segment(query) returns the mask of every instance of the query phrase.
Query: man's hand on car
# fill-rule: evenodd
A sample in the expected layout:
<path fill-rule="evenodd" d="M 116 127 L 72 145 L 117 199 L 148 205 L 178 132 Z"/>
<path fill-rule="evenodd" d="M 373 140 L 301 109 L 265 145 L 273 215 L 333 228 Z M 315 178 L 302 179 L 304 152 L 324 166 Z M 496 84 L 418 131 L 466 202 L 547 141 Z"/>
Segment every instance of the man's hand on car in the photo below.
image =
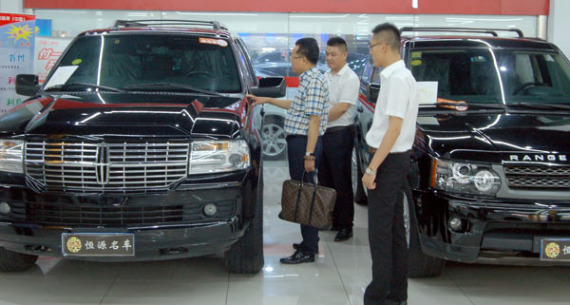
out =
<path fill-rule="evenodd" d="M 248 100 L 251 104 L 251 106 L 254 106 L 262 104 L 267 102 L 268 98 L 262 97 L 258 97 L 254 95 L 250 94 L 247 94 L 246 96 Z"/>

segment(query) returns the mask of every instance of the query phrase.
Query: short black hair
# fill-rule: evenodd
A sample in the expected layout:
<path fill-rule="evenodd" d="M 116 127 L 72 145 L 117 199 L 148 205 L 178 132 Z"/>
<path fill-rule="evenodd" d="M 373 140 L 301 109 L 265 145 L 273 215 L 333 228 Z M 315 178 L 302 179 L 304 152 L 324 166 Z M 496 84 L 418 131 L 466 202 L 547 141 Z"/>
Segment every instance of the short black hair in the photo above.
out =
<path fill-rule="evenodd" d="M 395 25 L 391 23 L 384 23 L 376 26 L 372 31 L 372 32 L 376 38 L 385 41 L 390 48 L 394 50 L 400 50 L 400 44 L 401 38 L 399 29 Z"/>
<path fill-rule="evenodd" d="M 341 37 L 336 36 L 331 38 L 327 41 L 327 46 L 330 46 L 337 47 L 342 51 L 347 52 L 348 50 L 347 44 L 345 40 Z"/>
<path fill-rule="evenodd" d="M 307 58 L 311 63 L 316 65 L 318 61 L 319 57 L 319 47 L 317 42 L 314 38 L 306 37 L 307 38 L 302 38 L 296 41 L 295 45 L 299 47 L 297 51 L 298 54 L 303 56 Z"/>

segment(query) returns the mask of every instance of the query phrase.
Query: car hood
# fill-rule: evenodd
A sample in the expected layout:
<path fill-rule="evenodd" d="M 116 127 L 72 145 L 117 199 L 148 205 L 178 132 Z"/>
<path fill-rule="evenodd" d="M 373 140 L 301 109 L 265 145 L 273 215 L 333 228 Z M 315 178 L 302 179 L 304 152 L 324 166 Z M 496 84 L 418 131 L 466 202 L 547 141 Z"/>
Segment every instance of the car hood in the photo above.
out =
<path fill-rule="evenodd" d="M 100 137 L 98 136 L 149 136 L 186 137 L 190 136 L 207 137 L 235 137 L 244 121 L 246 108 L 241 98 L 176 95 L 138 94 L 89 94 L 82 96 L 72 96 L 48 97 L 32 100 L 15 109 L 0 119 L 0 129 L 4 133 L 48 136 L 52 135 L 63 136 L 70 135 Z"/>
<path fill-rule="evenodd" d="M 508 114 L 455 115 L 418 117 L 418 135 L 416 144 L 437 157 L 470 160 L 477 159 L 481 161 L 528 161 L 538 161 L 542 158 L 549 158 L 548 155 L 570 154 L 570 145 L 567 140 L 570 135 L 570 114 Z"/>

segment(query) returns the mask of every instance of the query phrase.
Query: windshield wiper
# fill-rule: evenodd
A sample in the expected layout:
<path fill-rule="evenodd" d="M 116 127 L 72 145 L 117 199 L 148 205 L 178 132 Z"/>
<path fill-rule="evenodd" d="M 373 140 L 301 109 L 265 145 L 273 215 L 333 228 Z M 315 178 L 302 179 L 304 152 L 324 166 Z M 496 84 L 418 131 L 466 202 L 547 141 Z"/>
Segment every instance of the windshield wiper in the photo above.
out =
<path fill-rule="evenodd" d="M 217 92 L 199 88 L 189 85 L 179 84 L 175 84 L 164 82 L 159 82 L 155 83 L 139 84 L 128 85 L 123 88 L 127 90 L 158 89 L 183 89 L 189 91 L 201 93 L 214 96 L 219 96 L 223 97 L 223 94 Z"/>
<path fill-rule="evenodd" d="M 570 105 L 564 104 L 552 104 L 530 103 L 526 103 L 522 102 L 520 103 L 514 103 L 506 104 L 510 107 L 518 107 L 527 109 L 538 110 L 570 110 Z"/>
<path fill-rule="evenodd" d="M 126 91 L 124 90 L 108 86 L 79 82 L 73 82 L 69 83 L 52 86 L 44 90 L 45 91 L 58 90 L 69 90 L 70 88 L 77 87 L 87 87 L 100 89 L 108 91 L 116 92 L 121 93 L 125 93 Z"/>

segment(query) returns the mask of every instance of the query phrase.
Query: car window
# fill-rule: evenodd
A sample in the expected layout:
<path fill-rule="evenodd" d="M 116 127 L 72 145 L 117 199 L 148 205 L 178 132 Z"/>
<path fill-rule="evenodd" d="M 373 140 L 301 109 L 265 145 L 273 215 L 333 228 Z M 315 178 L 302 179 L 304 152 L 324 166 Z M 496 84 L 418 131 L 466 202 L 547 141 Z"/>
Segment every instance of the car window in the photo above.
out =
<path fill-rule="evenodd" d="M 239 39 L 236 39 L 236 46 L 238 47 L 239 51 L 239 57 L 243 67 L 243 71 L 246 76 L 249 86 L 256 86 L 258 82 L 250 60 L 249 59 L 249 54 L 247 48 L 243 42 Z"/>
<path fill-rule="evenodd" d="M 422 81 L 437 82 L 438 91 L 437 96 L 441 98 L 458 101 L 498 103 L 502 100 L 501 95 L 499 77 L 495 65 L 492 53 L 488 50 L 473 49 L 473 50 L 456 49 L 446 50 L 426 50 L 422 51 L 418 50 L 412 52 L 409 65 L 413 74 L 417 81 Z"/>
<path fill-rule="evenodd" d="M 58 67 L 69 67 L 75 69 L 68 79 L 59 80 L 62 84 L 77 82 L 109 86 L 121 89 L 136 86 L 160 82 L 175 85 L 185 85 L 207 90 L 225 93 L 241 92 L 241 84 L 237 66 L 232 50 L 227 40 L 215 38 L 176 35 L 136 34 L 131 34 L 86 36 L 78 38 L 64 55 Z M 148 86 L 147 90 L 158 91 L 172 91 L 172 88 Z M 50 83 L 49 78 L 46 83 Z"/>
<path fill-rule="evenodd" d="M 497 50 L 477 48 L 450 48 L 442 49 L 415 50 L 411 52 L 408 64 L 417 81 L 430 81 L 438 83 L 438 97 L 451 100 L 481 103 L 566 103 L 570 103 L 570 67 L 565 59 L 561 54 L 550 52 L 501 49 Z"/>
<path fill-rule="evenodd" d="M 504 51 L 500 51 L 497 55 L 499 66 L 505 87 L 507 98 L 507 102 L 532 102 L 543 103 L 546 98 L 548 98 L 548 103 L 566 103 L 570 102 L 570 67 L 567 62 L 560 54 L 544 52 Z"/>

